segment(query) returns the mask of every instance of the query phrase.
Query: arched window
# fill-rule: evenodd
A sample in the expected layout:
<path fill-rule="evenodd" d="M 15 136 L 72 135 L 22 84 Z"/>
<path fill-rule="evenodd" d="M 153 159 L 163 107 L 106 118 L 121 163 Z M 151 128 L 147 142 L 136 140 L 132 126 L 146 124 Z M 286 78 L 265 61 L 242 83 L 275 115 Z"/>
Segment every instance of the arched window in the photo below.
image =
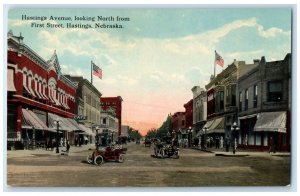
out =
<path fill-rule="evenodd" d="M 43 99 L 43 97 L 39 94 L 38 89 L 38 81 L 39 83 L 38 78 L 39 78 L 37 74 L 35 74 L 34 79 L 34 91 L 38 98 Z"/>
<path fill-rule="evenodd" d="M 36 96 L 32 88 L 32 83 L 33 75 L 30 69 L 28 72 L 28 88 L 31 93 L 32 96 L 35 97 L 36 97 Z"/>
<path fill-rule="evenodd" d="M 45 79 L 43 79 L 42 82 L 42 92 L 43 96 L 47 99 L 49 99 L 46 94 L 46 90 L 47 84 Z"/>
<path fill-rule="evenodd" d="M 22 73 L 23 71 L 23 89 L 26 89 L 24 90 L 26 91 L 23 90 L 23 94 L 24 92 L 30 94 L 31 94 L 30 90 L 28 88 L 28 78 L 27 74 L 28 76 L 28 72 L 26 68 L 27 67 L 24 67 Z"/>
<path fill-rule="evenodd" d="M 54 78 L 50 78 L 48 81 L 48 85 L 49 89 L 48 91 L 49 93 L 49 97 L 54 104 L 58 106 L 62 106 L 61 105 L 59 102 L 56 93 L 57 95 L 56 91 L 57 93 L 57 84 L 55 79 Z"/>

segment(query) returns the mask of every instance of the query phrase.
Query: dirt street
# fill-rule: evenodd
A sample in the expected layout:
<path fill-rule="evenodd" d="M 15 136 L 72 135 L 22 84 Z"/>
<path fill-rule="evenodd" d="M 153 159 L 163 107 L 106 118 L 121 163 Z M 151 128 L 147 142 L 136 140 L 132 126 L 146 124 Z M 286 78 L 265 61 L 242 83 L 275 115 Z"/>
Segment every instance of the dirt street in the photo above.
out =
<path fill-rule="evenodd" d="M 84 160 L 91 151 L 73 153 L 68 156 L 63 155 L 33 154 L 29 156 L 7 158 L 7 185 L 13 187 L 189 187 L 234 186 L 285 186 L 290 184 L 290 157 L 271 156 L 267 153 L 256 156 L 238 157 L 231 157 L 217 156 L 213 153 L 209 153 L 191 149 L 180 149 L 180 159 L 168 158 L 163 159 L 151 157 L 153 153 L 153 147 L 145 147 L 140 144 L 131 143 L 127 145 L 128 150 L 126 156 L 125 163 L 107 162 L 100 166 L 90 165 Z"/>

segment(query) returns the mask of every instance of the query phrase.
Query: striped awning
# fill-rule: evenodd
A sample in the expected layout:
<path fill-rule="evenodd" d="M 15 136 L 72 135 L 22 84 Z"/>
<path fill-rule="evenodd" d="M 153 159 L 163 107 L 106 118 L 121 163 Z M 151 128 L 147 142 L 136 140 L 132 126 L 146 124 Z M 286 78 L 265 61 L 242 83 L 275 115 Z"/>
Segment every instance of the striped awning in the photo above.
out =
<path fill-rule="evenodd" d="M 261 113 L 257 115 L 257 119 L 256 123 L 254 127 L 254 131 L 266 131 L 279 132 L 286 133 L 286 125 L 287 115 L 285 111 L 282 111 L 278 112 L 267 112 Z"/>
<path fill-rule="evenodd" d="M 72 126 L 67 122 L 66 122 L 65 118 L 64 118 L 52 113 L 48 113 L 48 120 L 49 128 L 55 130 L 57 129 L 57 120 L 59 123 L 59 130 L 67 131 L 69 132 L 74 130 L 72 130 L 73 126 Z"/>
<path fill-rule="evenodd" d="M 24 109 L 22 109 L 22 128 L 31 129 L 35 128 L 35 129 L 51 131 L 46 125 L 46 124 L 37 117 L 35 113 L 30 110 Z"/>
<path fill-rule="evenodd" d="M 95 135 L 90 128 L 87 127 L 82 124 L 79 124 L 79 126 L 83 132 L 84 131 L 87 135 L 91 135 L 95 136 Z"/>
<path fill-rule="evenodd" d="M 221 117 L 217 118 L 207 121 L 205 125 L 203 127 L 201 131 L 204 133 L 205 132 L 204 128 L 206 127 L 207 128 L 206 133 L 206 134 L 211 133 L 225 133 L 224 125 L 225 119 L 224 117 Z"/>

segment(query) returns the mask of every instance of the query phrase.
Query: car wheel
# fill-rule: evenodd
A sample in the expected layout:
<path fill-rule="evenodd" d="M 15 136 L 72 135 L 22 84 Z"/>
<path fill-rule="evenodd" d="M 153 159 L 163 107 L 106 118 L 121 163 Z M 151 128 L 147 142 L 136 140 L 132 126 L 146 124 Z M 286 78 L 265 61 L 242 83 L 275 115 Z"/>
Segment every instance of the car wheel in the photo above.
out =
<path fill-rule="evenodd" d="M 102 164 L 104 160 L 102 156 L 101 155 L 97 155 L 94 159 L 94 164 L 97 165 L 101 165 Z"/>
<path fill-rule="evenodd" d="M 91 164 L 93 162 L 92 155 L 88 155 L 86 159 L 89 164 Z"/>
<path fill-rule="evenodd" d="M 120 154 L 118 160 L 118 162 L 123 163 L 125 159 L 125 158 L 123 154 Z"/>

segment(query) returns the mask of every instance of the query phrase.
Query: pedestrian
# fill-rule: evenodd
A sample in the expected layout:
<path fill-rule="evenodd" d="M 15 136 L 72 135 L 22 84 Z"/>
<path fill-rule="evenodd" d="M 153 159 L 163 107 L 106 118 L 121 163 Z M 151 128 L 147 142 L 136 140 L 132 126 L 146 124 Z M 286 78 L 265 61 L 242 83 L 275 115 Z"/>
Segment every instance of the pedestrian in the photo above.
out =
<path fill-rule="evenodd" d="M 269 153 L 273 152 L 274 154 L 276 151 L 275 142 L 273 137 L 271 135 L 270 140 L 270 144 Z"/>
<path fill-rule="evenodd" d="M 220 148 L 220 144 L 219 137 L 216 137 L 216 149 L 219 149 Z"/>
<path fill-rule="evenodd" d="M 78 137 L 75 137 L 75 146 L 77 146 L 78 142 Z"/>
<path fill-rule="evenodd" d="M 81 147 L 82 143 L 82 137 L 79 137 L 79 147 Z"/>
<path fill-rule="evenodd" d="M 220 147 L 222 150 L 223 146 L 224 141 L 222 136 L 221 135 L 220 142 Z"/>
<path fill-rule="evenodd" d="M 226 152 L 229 152 L 229 144 L 230 146 L 229 136 L 226 136 L 225 141 Z"/>
<path fill-rule="evenodd" d="M 67 140 L 66 147 L 66 152 L 69 153 L 70 148 L 70 144 L 69 140 Z"/>

